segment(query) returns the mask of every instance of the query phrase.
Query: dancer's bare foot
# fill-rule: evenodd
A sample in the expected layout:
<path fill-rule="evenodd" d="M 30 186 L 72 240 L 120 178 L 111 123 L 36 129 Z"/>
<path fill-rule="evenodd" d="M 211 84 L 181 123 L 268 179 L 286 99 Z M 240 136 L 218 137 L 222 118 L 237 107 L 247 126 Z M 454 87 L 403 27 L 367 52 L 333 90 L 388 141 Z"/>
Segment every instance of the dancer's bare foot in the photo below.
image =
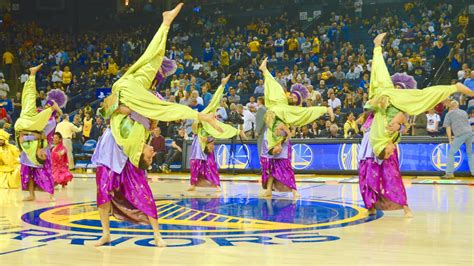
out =
<path fill-rule="evenodd" d="M 178 15 L 184 4 L 183 3 L 179 3 L 174 9 L 169 11 L 163 12 L 162 17 L 163 15 L 163 24 L 167 26 L 170 26 L 176 17 Z"/>
<path fill-rule="evenodd" d="M 368 215 L 375 215 L 376 213 L 376 209 L 374 208 L 372 208 L 368 210 Z"/>
<path fill-rule="evenodd" d="M 189 191 L 195 191 L 196 189 L 196 187 L 195 186 L 191 186 L 191 187 L 186 190 Z"/>
<path fill-rule="evenodd" d="M 31 196 L 31 195 L 23 199 L 23 201 L 34 201 L 35 200 L 35 196 Z"/>
<path fill-rule="evenodd" d="M 154 235 L 155 241 L 155 245 L 158 247 L 166 247 L 167 245 L 167 243 L 162 239 L 161 235 Z"/>
<path fill-rule="evenodd" d="M 216 192 L 222 192 L 222 190 L 220 186 L 217 186 L 216 190 L 218 191 Z"/>
<path fill-rule="evenodd" d="M 110 243 L 111 239 L 109 234 L 105 234 L 107 235 L 103 235 L 94 245 L 95 247 L 99 247 L 104 245 Z"/>
<path fill-rule="evenodd" d="M 299 192 L 295 190 L 292 190 L 293 198 L 294 199 L 299 199 L 301 196 Z"/>
<path fill-rule="evenodd" d="M 228 82 L 230 80 L 231 74 L 227 75 L 226 77 L 221 80 L 221 86 L 225 86 Z"/>
<path fill-rule="evenodd" d="M 214 128 L 220 132 L 221 132 L 222 134 L 223 130 L 217 123 L 217 121 L 213 114 L 204 114 L 200 113 L 198 114 L 198 118 L 200 121 L 204 121 L 208 123 Z"/>
<path fill-rule="evenodd" d="M 404 206 L 403 209 L 405 214 L 405 218 L 412 218 L 414 217 L 413 213 L 409 207 L 408 206 Z"/>
<path fill-rule="evenodd" d="M 262 62 L 260 66 L 259 65 L 259 70 L 263 72 L 267 71 L 268 70 L 267 67 L 267 63 L 268 59 L 269 58 L 265 57 Z"/>
<path fill-rule="evenodd" d="M 378 35 L 377 35 L 375 39 L 374 38 L 374 43 L 375 47 L 380 47 L 384 38 L 385 37 L 387 33 L 382 33 Z"/>
<path fill-rule="evenodd" d="M 50 202 L 55 202 L 56 200 L 54 196 L 55 195 L 50 195 Z"/>
<path fill-rule="evenodd" d="M 36 75 L 36 73 L 40 70 L 43 65 L 43 63 L 39 64 L 39 65 L 29 68 L 30 74 L 31 75 Z"/>
<path fill-rule="evenodd" d="M 271 198 L 272 196 L 272 192 L 270 190 L 266 190 L 261 194 L 260 195 L 261 197 L 266 198 Z"/>
<path fill-rule="evenodd" d="M 458 82 L 455 86 L 456 86 L 458 92 L 462 93 L 470 97 L 474 97 L 474 91 L 473 91 L 466 86 L 462 83 Z"/>

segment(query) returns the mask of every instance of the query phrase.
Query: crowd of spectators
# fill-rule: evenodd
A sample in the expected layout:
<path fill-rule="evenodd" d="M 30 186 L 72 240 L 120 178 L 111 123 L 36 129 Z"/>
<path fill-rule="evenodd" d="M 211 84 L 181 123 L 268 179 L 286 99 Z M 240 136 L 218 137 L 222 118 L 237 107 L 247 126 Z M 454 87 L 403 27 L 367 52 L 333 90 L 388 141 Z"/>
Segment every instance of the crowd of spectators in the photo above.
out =
<path fill-rule="evenodd" d="M 474 48 L 473 41 L 466 38 L 469 21 L 467 13 L 441 1 L 413 1 L 399 6 L 404 10 L 398 13 L 391 9 L 376 11 L 373 16 L 364 15 L 365 7 L 362 0 L 348 1 L 344 9 L 328 12 L 304 31 L 296 19 L 283 12 L 277 16 L 255 18 L 243 23 L 235 23 L 218 7 L 206 14 L 192 13 L 181 20 L 178 28 L 170 33 L 166 56 L 177 61 L 177 72 L 158 88 L 167 101 L 183 104 L 200 111 L 207 106 L 220 79 L 227 73 L 232 74 L 217 114 L 219 120 L 239 126 L 249 138 L 255 138 L 255 115 L 262 102 L 264 80 L 258 68 L 260 60 L 268 56 L 270 71 L 287 92 L 294 83 L 305 84 L 310 94 L 304 106 L 329 106 L 335 109 L 336 121 L 323 117 L 309 125 L 293 129 L 296 138 L 352 138 L 361 136 L 359 117 L 368 98 L 367 92 L 370 82 L 372 47 L 371 39 L 380 32 L 389 32 L 384 48 L 384 56 L 390 73 L 405 72 L 415 78 L 420 89 L 446 59 L 449 65 L 449 79 L 462 82 L 474 90 L 473 56 Z M 4 47 L 0 81 L 0 127 L 12 131 L 11 126 L 21 111 L 21 90 L 10 89 L 17 84 L 18 89 L 28 78 L 28 67 L 41 63 L 46 63 L 37 79 L 39 95 L 37 106 L 43 105 L 48 91 L 54 88 L 63 89 L 72 100 L 91 99 L 78 106 L 68 105 L 69 112 L 81 106 L 69 119 L 80 129 L 71 136 L 76 149 L 89 139 L 97 140 L 107 124 L 96 114 L 95 89 L 110 87 L 144 51 L 149 40 L 156 30 L 156 25 L 118 31 L 72 33 L 28 22 L 12 22 L 1 32 L 0 47 Z M 438 136 L 444 111 L 442 107 L 420 116 L 410 118 L 414 128 L 410 134 Z M 191 135 L 191 121 L 179 121 L 171 123 L 160 123 L 160 132 L 153 132 L 158 137 L 172 138 L 179 144 L 180 131 L 184 131 L 184 138 Z M 179 157 L 177 145 L 172 145 L 170 154 L 156 143 L 161 152 L 157 164 L 169 163 Z M 467 103 L 471 99 L 459 99 Z"/>

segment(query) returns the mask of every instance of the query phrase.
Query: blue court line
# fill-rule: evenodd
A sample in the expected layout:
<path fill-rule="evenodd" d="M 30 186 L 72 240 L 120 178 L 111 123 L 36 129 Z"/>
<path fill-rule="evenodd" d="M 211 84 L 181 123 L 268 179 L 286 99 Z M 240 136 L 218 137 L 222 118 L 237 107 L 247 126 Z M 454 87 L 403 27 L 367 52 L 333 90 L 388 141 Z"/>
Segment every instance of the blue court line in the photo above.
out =
<path fill-rule="evenodd" d="M 6 252 L 0 253 L 0 257 L 2 255 L 4 255 L 17 252 L 26 250 L 40 247 L 47 245 L 48 244 L 43 244 L 41 245 L 32 247 L 24 248 L 16 250 Z"/>

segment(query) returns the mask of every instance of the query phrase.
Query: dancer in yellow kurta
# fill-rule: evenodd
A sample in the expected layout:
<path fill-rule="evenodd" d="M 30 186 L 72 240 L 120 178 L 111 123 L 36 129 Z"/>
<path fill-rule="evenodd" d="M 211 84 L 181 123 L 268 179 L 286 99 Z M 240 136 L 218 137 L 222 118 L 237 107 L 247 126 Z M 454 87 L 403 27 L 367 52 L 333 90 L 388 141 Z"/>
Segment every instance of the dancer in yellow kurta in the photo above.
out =
<path fill-rule="evenodd" d="M 267 128 L 262 145 L 260 161 L 262 168 L 262 185 L 265 192 L 261 195 L 264 197 L 272 197 L 272 190 L 287 192 L 291 191 L 294 199 L 300 196 L 297 191 L 295 178 L 291 163 L 292 150 L 290 140 L 290 126 L 302 126 L 310 123 L 319 117 L 327 113 L 334 119 L 333 109 L 329 107 L 305 107 L 290 105 L 290 103 L 294 104 L 293 98 L 288 99 L 282 86 L 276 81 L 267 68 L 267 60 L 265 57 L 259 69 L 263 72 L 264 78 L 264 88 L 265 106 L 268 108 L 265 116 L 265 121 Z M 303 102 L 304 98 L 299 100 Z"/>
<path fill-rule="evenodd" d="M 393 84 L 382 55 L 382 47 L 378 45 L 374 49 L 374 55 L 372 63 L 372 69 L 378 71 L 372 71 L 369 92 L 369 104 L 375 111 L 374 121 L 371 127 L 370 141 L 375 154 L 381 159 L 390 157 L 395 152 L 395 144 L 400 138 L 396 137 L 401 126 L 399 112 L 409 115 L 418 115 L 431 109 L 441 102 L 445 100 L 451 95 L 458 92 L 474 98 L 474 92 L 462 84 L 433 86 L 420 90 L 414 88 L 401 90 L 396 88 Z M 378 35 L 374 42 L 381 42 L 385 35 L 385 33 Z M 392 121 L 393 117 L 397 121 Z"/>
<path fill-rule="evenodd" d="M 20 152 L 16 146 L 9 143 L 10 136 L 7 132 L 0 128 L 0 188 L 11 189 L 20 187 L 20 165 L 19 160 Z"/>
<path fill-rule="evenodd" d="M 168 33 L 171 24 L 182 8 L 183 4 L 181 2 L 176 8 L 168 12 L 163 13 L 163 22 L 144 53 L 112 87 L 112 94 L 104 100 L 103 108 L 101 110 L 103 116 L 108 117 L 119 108 L 120 105 L 124 105 L 142 116 L 153 120 L 166 122 L 186 119 L 199 120 L 205 121 L 214 126 L 217 130 L 222 131 L 216 124 L 216 120 L 211 114 L 201 114 L 187 106 L 160 100 L 153 94 L 151 88 L 157 74 L 162 64 L 165 55 L 167 38 Z"/>
<path fill-rule="evenodd" d="M 194 139 L 191 146 L 190 165 L 190 180 L 191 186 L 187 191 L 194 191 L 196 187 L 216 187 L 219 192 L 221 191 L 220 184 L 220 178 L 214 153 L 214 145 L 215 139 L 229 139 L 234 137 L 239 134 L 244 138 L 246 138 L 244 132 L 226 124 L 217 121 L 218 126 L 224 130 L 220 133 L 207 122 L 195 122 L 193 125 Z M 224 88 L 230 77 L 230 75 L 222 80 L 221 84 L 213 96 L 210 103 L 201 113 L 215 115 L 221 99 L 223 95 Z"/>
<path fill-rule="evenodd" d="M 54 202 L 54 180 L 52 175 L 50 147 L 46 138 L 54 133 L 56 122 L 52 116 L 54 111 L 61 112 L 60 108 L 56 102 L 51 101 L 51 105 L 46 106 L 44 110 L 40 112 L 37 111 L 36 101 L 37 93 L 35 79 L 35 75 L 41 69 L 42 64 L 37 66 L 30 68 L 30 75 L 24 86 L 22 93 L 22 108 L 19 119 L 15 122 L 15 131 L 16 139 L 22 151 L 20 159 L 21 167 L 21 175 L 22 189 L 29 191 L 30 195 L 23 200 L 27 201 L 31 201 L 35 200 L 35 189 L 39 188 L 44 191 L 50 194 L 50 199 Z"/>

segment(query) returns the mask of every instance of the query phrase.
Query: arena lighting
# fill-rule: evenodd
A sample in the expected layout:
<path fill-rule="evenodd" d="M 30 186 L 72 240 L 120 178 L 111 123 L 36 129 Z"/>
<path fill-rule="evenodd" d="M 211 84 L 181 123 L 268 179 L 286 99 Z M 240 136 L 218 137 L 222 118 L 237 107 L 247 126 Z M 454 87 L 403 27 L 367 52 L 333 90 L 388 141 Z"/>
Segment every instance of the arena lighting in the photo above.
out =
<path fill-rule="evenodd" d="M 129 4 L 129 0 L 125 0 L 125 6 L 128 6 Z"/>

